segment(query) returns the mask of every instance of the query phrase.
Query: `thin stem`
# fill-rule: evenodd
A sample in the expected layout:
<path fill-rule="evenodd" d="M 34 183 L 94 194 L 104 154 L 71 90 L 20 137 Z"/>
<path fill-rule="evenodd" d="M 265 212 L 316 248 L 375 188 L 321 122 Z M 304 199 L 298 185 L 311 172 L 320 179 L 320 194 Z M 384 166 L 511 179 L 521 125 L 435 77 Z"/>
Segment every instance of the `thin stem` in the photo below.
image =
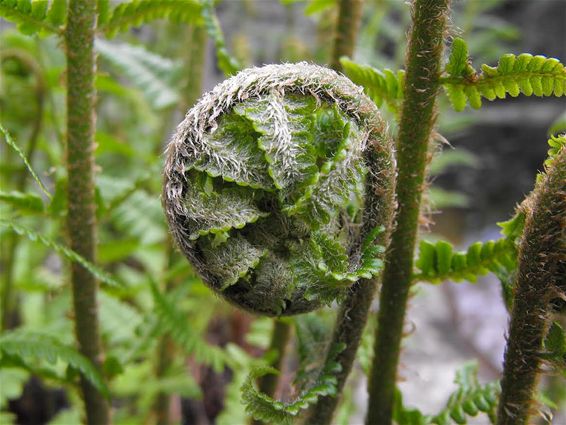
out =
<path fill-rule="evenodd" d="M 412 12 L 412 25 L 408 48 L 405 99 L 402 106 L 397 147 L 398 151 L 398 177 L 396 189 L 398 205 L 395 228 L 386 258 L 374 350 L 374 357 L 369 385 L 370 395 L 366 423 L 374 425 L 391 424 L 393 401 L 403 328 L 413 266 L 413 256 L 417 234 L 421 200 L 423 190 L 429 143 L 435 119 L 435 103 L 438 90 L 443 40 L 449 8 L 449 0 L 415 0 Z"/>
<path fill-rule="evenodd" d="M 364 279 L 353 286 L 344 302 L 341 304 L 329 349 L 327 355 L 326 362 L 335 361 L 341 366 L 341 370 L 336 373 L 337 383 L 337 396 L 329 396 L 321 397 L 309 413 L 309 419 L 305 422 L 311 425 L 330 425 L 344 386 L 352 367 L 375 293 L 380 279 L 376 277 L 372 279 Z M 377 237 L 376 243 L 382 246 L 388 246 L 394 211 L 394 204 L 395 166 L 392 158 L 393 148 L 386 135 L 383 140 L 384 145 L 370 152 L 368 162 L 369 172 L 366 183 L 366 206 L 364 210 L 364 234 L 378 226 L 382 226 L 386 230 Z M 333 358 L 332 348 L 343 344 L 346 348 Z"/>
<path fill-rule="evenodd" d="M 280 371 L 282 367 L 287 346 L 290 339 L 292 329 L 289 322 L 275 319 L 274 323 L 274 327 L 269 348 L 269 351 L 275 351 L 277 356 L 271 366 Z M 258 387 L 260 391 L 272 397 L 274 396 L 278 385 L 278 375 L 268 374 L 259 379 Z"/>
<path fill-rule="evenodd" d="M 46 85 L 42 69 L 32 56 L 24 51 L 13 49 L 7 49 L 0 53 L 0 62 L 10 59 L 18 60 L 28 71 L 34 75 L 35 81 L 35 93 L 37 109 L 30 137 L 27 146 L 26 157 L 31 164 L 37 145 L 38 137 L 41 131 L 43 120 L 43 115 Z M 15 325 L 12 315 L 15 309 L 13 297 L 13 283 L 15 262 L 19 238 L 17 234 L 13 233 L 7 237 L 3 271 L 2 290 L 2 316 L 1 329 L 4 330 L 8 329 Z M 27 167 L 23 167 L 17 177 L 16 190 L 23 192 L 25 191 L 28 175 Z"/>
<path fill-rule="evenodd" d="M 352 57 L 355 48 L 356 40 L 361 21 L 363 0 L 340 0 L 338 14 L 334 36 L 334 42 L 331 63 L 331 68 L 337 71 L 342 71 L 342 66 L 339 59 L 343 56 Z"/>
<path fill-rule="evenodd" d="M 67 140 L 68 204 L 67 229 L 71 248 L 90 262 L 95 262 L 96 238 L 94 168 L 95 95 L 94 81 L 95 71 L 94 37 L 96 22 L 96 2 L 89 0 L 71 0 L 69 4 L 67 22 L 64 35 L 67 61 Z M 91 273 L 77 263 L 71 263 L 71 277 L 76 337 L 80 352 L 88 358 L 95 366 L 100 368 L 102 357 L 97 311 L 97 281 Z M 81 387 L 86 409 L 86 420 L 88 424 L 106 424 L 110 422 L 110 413 L 107 401 L 85 377 L 81 375 Z"/>
<path fill-rule="evenodd" d="M 501 396 L 498 409 L 497 425 L 521 425 L 532 423 L 529 419 L 533 411 L 532 407 L 542 361 L 543 341 L 549 325 L 552 311 L 551 300 L 566 294 L 566 245 L 564 241 L 564 232 L 566 221 L 566 198 L 564 190 L 566 179 L 566 149 L 563 148 L 547 171 L 546 175 L 537 184 L 535 190 L 522 207 L 526 214 L 525 227 L 519 249 L 518 274 L 515 289 L 508 340 L 505 354 Z"/>

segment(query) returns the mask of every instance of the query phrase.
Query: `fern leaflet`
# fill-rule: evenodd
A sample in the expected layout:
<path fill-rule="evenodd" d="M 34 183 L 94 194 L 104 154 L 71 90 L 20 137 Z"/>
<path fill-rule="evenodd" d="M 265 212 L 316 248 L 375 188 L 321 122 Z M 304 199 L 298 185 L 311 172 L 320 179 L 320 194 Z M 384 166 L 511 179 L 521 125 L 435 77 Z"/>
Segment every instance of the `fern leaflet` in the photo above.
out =
<path fill-rule="evenodd" d="M 84 377 L 88 380 L 104 395 L 108 396 L 109 392 L 100 373 L 89 360 L 74 349 L 63 344 L 51 336 L 44 334 L 19 331 L 13 331 L 0 336 L 0 353 L 3 357 L 7 357 L 8 361 L 12 360 L 30 369 L 34 369 L 30 362 L 31 358 L 41 359 L 53 364 L 59 359 L 66 363 L 73 368 L 80 371 Z"/>
<path fill-rule="evenodd" d="M 178 63 L 150 52 L 141 47 L 124 43 L 118 44 L 111 43 L 98 39 L 95 44 L 96 49 L 100 55 L 104 59 L 126 77 L 131 84 L 140 90 L 149 104 L 156 109 L 162 109 L 174 105 L 179 99 L 178 91 L 174 87 L 180 76 L 181 67 Z"/>
<path fill-rule="evenodd" d="M 175 22 L 194 23 L 200 20 L 200 14 L 201 6 L 197 0 L 133 0 L 128 2 L 118 4 L 110 11 L 105 8 L 99 9 L 99 28 L 105 32 L 108 37 L 112 37 L 119 32 L 126 31 L 133 27 L 137 27 L 154 20 L 163 19 L 168 19 Z"/>
<path fill-rule="evenodd" d="M 525 216 L 520 213 L 507 222 L 498 223 L 501 228 L 501 232 L 505 237 L 496 241 L 476 242 L 471 245 L 463 252 L 455 252 L 452 245 L 445 241 L 439 241 L 434 244 L 424 240 L 420 243 L 419 255 L 415 263 L 421 272 L 414 275 L 415 280 L 425 281 L 437 283 L 448 279 L 456 281 L 466 280 L 475 282 L 478 276 L 492 272 L 505 281 L 516 267 L 516 240 L 521 233 Z"/>
<path fill-rule="evenodd" d="M 42 199 L 38 195 L 31 193 L 25 193 L 17 191 L 13 191 L 7 192 L 0 190 L 0 201 L 6 203 L 19 210 L 30 213 L 40 213 L 44 212 L 45 208 Z"/>
<path fill-rule="evenodd" d="M 272 367 L 258 367 L 253 369 L 241 389 L 242 393 L 242 398 L 246 406 L 246 412 L 251 415 L 254 419 L 264 421 L 267 423 L 275 423 L 283 425 L 291 425 L 296 417 L 305 409 L 316 402 L 320 396 L 336 396 L 336 386 L 337 382 L 335 374 L 341 370 L 341 366 L 336 361 L 330 361 L 325 364 L 318 377 L 313 384 L 301 391 L 298 397 L 294 400 L 287 403 L 278 401 L 265 394 L 258 391 L 254 384 L 255 380 L 260 377 L 270 373 L 280 373 Z M 334 357 L 345 348 L 343 345 L 341 346 L 336 346 L 333 350 Z"/>
<path fill-rule="evenodd" d="M 6 143 L 15 150 L 20 157 L 24 163 L 26 167 L 44 194 L 51 200 L 51 195 L 47 189 L 43 184 L 27 159 L 25 155 L 13 139 L 8 131 L 0 123 L 0 132 L 2 132 L 4 136 Z"/>
<path fill-rule="evenodd" d="M 516 97 L 521 93 L 527 96 L 551 96 L 562 97 L 566 92 L 566 70 L 563 64 L 556 59 L 539 55 L 521 54 L 517 56 L 513 54 L 505 54 L 499 60 L 497 67 L 492 67 L 485 64 L 481 66 L 482 72 L 478 73 L 469 62 L 466 43 L 461 39 L 455 39 L 453 45 L 451 54 L 445 70 L 447 74 L 440 79 L 453 106 L 456 111 L 462 111 L 468 102 L 472 108 L 479 109 L 482 104 L 482 98 L 492 100 L 505 98 L 507 94 Z"/>
<path fill-rule="evenodd" d="M 414 408 L 408 408 L 403 405 L 402 395 L 400 391 L 396 390 L 394 412 L 393 412 L 395 423 L 406 425 L 433 425 L 467 424 L 468 417 L 474 417 L 481 413 L 487 414 L 491 423 L 495 423 L 495 416 L 500 390 L 499 382 L 492 382 L 481 386 L 478 381 L 476 364 L 469 364 L 457 372 L 455 382 L 459 388 L 451 394 L 445 408 L 437 415 L 426 415 Z"/>
<path fill-rule="evenodd" d="M 160 331 L 167 333 L 180 346 L 185 349 L 187 353 L 194 355 L 196 361 L 211 366 L 214 370 L 218 372 L 222 371 L 227 359 L 224 352 L 218 347 L 212 346 L 205 341 L 195 332 L 191 328 L 184 313 L 177 309 L 174 303 L 160 292 L 154 282 L 150 282 L 150 286 L 154 302 L 154 307 L 156 314 L 161 326 L 159 327 Z"/>
<path fill-rule="evenodd" d="M 53 0 L 50 2 L 46 0 L 35 1 L 29 0 L 0 0 L 0 17 L 17 24 L 20 31 L 25 34 L 31 35 L 41 31 L 49 33 L 62 33 L 61 25 L 65 22 L 67 10 L 66 0 Z"/>
<path fill-rule="evenodd" d="M 78 254 L 74 251 L 46 237 L 18 224 L 6 220 L 0 219 L 0 226 L 6 227 L 20 235 L 24 236 L 32 241 L 37 241 L 50 248 L 69 260 L 78 263 L 87 270 L 100 281 L 112 286 L 119 287 L 123 285 L 117 281 L 110 275 Z"/>
<path fill-rule="evenodd" d="M 217 17 L 214 10 L 214 6 L 211 0 L 203 0 L 201 12 L 205 27 L 209 36 L 213 40 L 216 50 L 216 54 L 219 68 L 228 76 L 237 73 L 242 68 L 236 59 L 229 54 L 225 43 L 224 36 Z"/>
<path fill-rule="evenodd" d="M 370 66 L 358 64 L 345 57 L 340 59 L 345 74 L 355 83 L 363 87 L 366 94 L 375 102 L 377 106 L 381 106 L 385 102 L 392 111 L 397 112 L 399 109 L 400 103 L 403 98 L 405 74 L 405 71 L 401 70 L 394 72 L 388 69 L 381 71 Z"/>

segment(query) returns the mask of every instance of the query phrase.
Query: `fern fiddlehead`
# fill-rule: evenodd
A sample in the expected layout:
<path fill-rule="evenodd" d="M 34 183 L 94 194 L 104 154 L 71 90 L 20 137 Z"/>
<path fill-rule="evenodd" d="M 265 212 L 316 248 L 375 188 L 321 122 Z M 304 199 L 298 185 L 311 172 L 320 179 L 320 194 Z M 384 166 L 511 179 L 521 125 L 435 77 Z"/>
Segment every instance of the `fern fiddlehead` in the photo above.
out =
<path fill-rule="evenodd" d="M 356 281 L 370 278 L 381 269 L 382 264 L 377 255 L 382 249 L 374 243 L 382 224 L 378 210 L 386 197 L 377 185 L 379 173 L 391 174 L 392 160 L 391 144 L 375 105 L 350 81 L 327 69 L 302 63 L 253 68 L 239 73 L 203 96 L 182 122 L 167 149 L 165 166 L 164 207 L 174 239 L 208 285 L 227 300 L 251 312 L 273 316 L 296 314 L 313 310 L 342 297 Z"/>

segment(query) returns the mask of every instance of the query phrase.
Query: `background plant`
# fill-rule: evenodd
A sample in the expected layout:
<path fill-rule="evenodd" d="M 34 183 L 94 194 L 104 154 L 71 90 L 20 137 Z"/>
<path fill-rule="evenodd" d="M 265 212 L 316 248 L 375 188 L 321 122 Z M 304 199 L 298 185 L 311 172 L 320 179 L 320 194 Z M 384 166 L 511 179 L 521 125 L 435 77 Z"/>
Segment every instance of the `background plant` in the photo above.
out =
<path fill-rule="evenodd" d="M 186 415 L 213 418 L 220 423 L 243 423 L 248 419 L 241 401 L 240 387 L 251 388 L 247 373 L 259 363 L 281 364 L 289 372 L 290 359 L 295 358 L 293 346 L 270 343 L 271 320 L 252 319 L 219 303 L 170 247 L 160 207 L 160 154 L 172 128 L 200 93 L 205 33 L 209 32 L 221 71 L 231 75 L 243 63 L 263 62 L 260 40 L 242 36 L 224 41 L 211 2 L 139 1 L 120 5 L 98 1 L 97 50 L 99 67 L 94 84 L 98 92 L 96 140 L 96 179 L 95 196 L 99 243 L 97 266 L 82 262 L 102 283 L 99 301 L 101 336 L 106 355 L 100 374 L 73 351 L 72 322 L 67 318 L 71 301 L 63 260 L 82 261 L 69 248 L 63 229 L 68 207 L 65 194 L 69 184 L 62 160 L 65 131 L 65 57 L 60 42 L 65 26 L 66 2 L 16 2 L 4 0 L 0 4 L 1 17 L 18 25 L 18 31 L 9 26 L 2 34 L 2 124 L 32 165 L 52 198 L 42 193 L 13 148 L 2 145 L 2 280 L 12 291 L 9 297 L 3 289 L 3 315 L 9 318 L 11 331 L 2 335 L 2 404 L 18 398 L 26 388 L 40 387 L 46 398 L 56 399 L 63 389 L 69 409 L 61 410 L 53 422 L 78 423 L 82 410 L 76 384 L 79 372 L 104 393 L 107 386 L 116 406 L 113 413 L 115 423 L 169 422 L 180 398 Z M 538 75 L 533 81 L 516 80 L 509 68 L 527 60 L 505 56 L 500 69 L 485 68 L 482 75 L 478 63 L 496 65 L 505 51 L 501 41 L 518 37 L 518 30 L 499 20 L 495 26 L 484 9 L 497 3 L 471 1 L 455 4 L 454 26 L 461 29 L 459 36 L 469 44 L 454 41 L 448 49 L 452 59 L 443 62 L 443 85 L 450 95 L 439 97 L 439 133 L 446 137 L 469 122 L 466 116 L 449 111 L 451 99 L 458 110 L 467 103 L 478 106 L 478 94 L 501 97 L 531 90 L 533 95 L 549 93 L 558 94 L 555 75 Z M 396 117 L 404 99 L 402 65 L 405 54 L 405 37 L 409 16 L 407 5 L 397 1 L 369 1 L 364 4 L 355 57 L 341 62 L 348 76 L 361 85 L 387 115 L 394 134 L 397 130 Z M 444 242 L 422 243 L 411 280 L 469 279 L 491 270 L 508 283 L 515 267 L 513 252 L 519 227 L 510 226 L 501 241 L 471 245 L 464 255 Z M 289 321 L 298 354 L 297 388 L 314 381 L 324 360 L 324 351 L 332 336 L 333 314 L 325 310 Z M 330 61 L 332 46 L 327 37 L 340 10 L 333 1 L 311 1 L 303 9 L 316 24 L 321 42 L 310 46 L 291 34 L 280 44 L 282 59 Z M 483 386 L 475 382 L 470 368 L 458 377 L 460 387 L 441 414 L 429 415 L 449 423 L 483 411 L 492 415 L 497 384 Z M 559 365 L 561 334 L 558 322 L 549 329 L 545 359 Z M 368 372 L 371 361 L 371 333 L 376 326 L 370 323 L 357 356 L 364 369 L 354 368 L 354 376 Z M 345 386 L 336 419 L 348 424 L 355 405 L 351 387 Z M 396 395 L 393 412 L 399 423 L 409 423 L 421 413 L 404 406 Z M 275 395 L 290 396 L 286 372 Z M 465 202 L 460 197 L 440 192 L 435 201 Z M 248 19 L 253 20 L 254 2 L 243 2 Z M 224 408 L 205 407 L 207 401 L 224 399 Z M 279 350 L 269 352 L 262 361 L 256 360 L 268 345 Z M 494 87 L 485 84 L 499 74 L 505 74 Z M 290 16 L 288 33 L 301 26 Z M 473 58 L 473 72 L 464 59 L 469 53 Z M 440 168 L 443 159 L 435 159 L 431 168 Z M 267 401 L 268 413 L 273 411 L 276 401 Z M 303 6 L 286 2 L 289 11 Z M 375 71 L 356 64 L 374 65 Z M 329 379 L 338 373 L 330 367 Z M 280 358 L 286 350 L 288 361 Z"/>

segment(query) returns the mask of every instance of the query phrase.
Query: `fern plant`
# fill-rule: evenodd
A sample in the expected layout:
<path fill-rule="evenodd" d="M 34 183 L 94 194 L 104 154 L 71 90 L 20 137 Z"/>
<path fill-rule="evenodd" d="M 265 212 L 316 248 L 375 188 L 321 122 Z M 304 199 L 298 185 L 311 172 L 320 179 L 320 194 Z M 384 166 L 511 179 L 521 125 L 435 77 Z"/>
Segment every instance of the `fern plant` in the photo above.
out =
<path fill-rule="evenodd" d="M 0 189 L 1 236 L 9 234 L 20 241 L 0 258 L 12 271 L 12 294 L 1 302 L 19 328 L 0 335 L 0 408 L 23 393 L 24 382 L 34 375 L 64 390 L 73 407 L 55 418 L 52 423 L 79 423 L 82 419 L 77 388 L 81 388 L 89 423 L 109 423 L 111 409 L 114 423 L 171 423 L 180 419 L 171 401 L 182 399 L 183 413 L 193 419 L 205 411 L 210 422 L 229 424 L 246 422 L 330 424 L 336 415 L 340 423 L 352 423 L 356 399 L 345 383 L 357 359 L 371 383 L 367 423 L 428 424 L 466 423 L 474 416 L 485 422 L 527 423 L 536 405 L 540 366 L 564 368 L 565 336 L 557 317 L 563 309 L 562 250 L 564 136 L 552 135 L 545 173 L 537 176 L 537 188 L 510 221 L 502 223 L 500 240 L 473 243 L 460 252 L 447 241 L 430 242 L 419 237 L 428 164 L 440 136 L 435 125 L 439 92 L 443 89 L 455 111 L 484 107 L 484 101 L 519 96 L 564 96 L 565 68 L 557 59 L 528 54 L 504 55 L 492 48 L 480 61 L 499 64 L 474 68 L 468 50 L 480 56 L 471 28 L 477 12 L 497 3 L 460 2 L 454 9 L 466 9 L 460 37 L 445 41 L 450 9 L 448 0 L 414 0 L 405 68 L 399 71 L 404 42 L 389 57 L 376 59 L 374 45 L 395 43 L 405 37 L 404 3 L 393 0 L 374 2 L 309 0 L 304 12 L 318 21 L 319 49 L 334 71 L 304 63 L 266 66 L 239 72 L 242 64 L 229 53 L 235 41 L 225 37 L 212 0 L 134 0 L 121 2 L 65 0 L 0 0 L 0 16 L 18 26 L 0 37 L 11 49 L 34 56 L 33 77 L 44 84 L 41 103 L 27 149 L 20 149 L 6 129 L 22 140 L 29 123 L 8 106 L 1 130 L 8 145 L 19 156 L 40 190 L 9 183 Z M 473 281 L 490 272 L 502 281 L 506 304 L 513 317 L 503 381 L 480 384 L 474 365 L 457 372 L 456 387 L 439 413 L 429 414 L 405 405 L 396 381 L 408 297 L 418 282 Z M 202 73 L 208 56 L 229 79 L 201 97 L 175 132 L 167 150 L 164 186 L 155 178 L 169 126 L 199 97 Z M 68 312 L 71 294 L 57 256 L 73 266 L 75 313 Z M 269 318 L 253 318 L 216 301 L 205 285 L 237 307 L 279 321 L 271 330 Z M 159 206 L 159 191 L 173 237 L 191 264 L 176 257 Z M 243 2 L 237 25 L 244 27 L 249 16 L 257 17 L 253 2 Z M 8 91 L 0 91 L 1 102 L 28 75 L 17 66 Z M 59 142 L 69 137 L 68 170 L 63 169 Z M 2 177 L 16 169 L 10 156 L 0 161 Z M 379 313 L 371 318 L 371 305 L 381 281 Z M 289 29 L 293 27 L 295 2 L 285 1 Z M 68 67 L 63 64 L 58 42 L 52 35 L 64 37 Z M 73 322 L 77 322 L 79 351 L 70 346 Z M 64 108 L 60 81 L 65 81 L 70 107 Z M 377 110 L 386 106 L 392 113 L 388 123 Z M 389 68 L 381 69 L 357 63 L 358 59 Z M 207 34 L 215 51 L 205 55 Z M 0 423 L 17 420 L 1 412 Z M 292 385 L 287 372 L 297 364 Z M 362 50 L 355 52 L 358 28 Z M 222 413 L 207 411 L 223 403 Z M 68 112 L 66 132 L 59 127 Z M 36 147 L 42 155 L 23 154 Z M 13 67 L 2 53 L 2 66 Z M 100 71 L 94 71 L 96 49 Z M 500 35 L 509 29 L 496 24 Z M 254 59 L 264 60 L 262 48 Z M 96 129 L 91 118 L 98 112 Z M 251 45 L 265 42 L 258 36 Z"/>

